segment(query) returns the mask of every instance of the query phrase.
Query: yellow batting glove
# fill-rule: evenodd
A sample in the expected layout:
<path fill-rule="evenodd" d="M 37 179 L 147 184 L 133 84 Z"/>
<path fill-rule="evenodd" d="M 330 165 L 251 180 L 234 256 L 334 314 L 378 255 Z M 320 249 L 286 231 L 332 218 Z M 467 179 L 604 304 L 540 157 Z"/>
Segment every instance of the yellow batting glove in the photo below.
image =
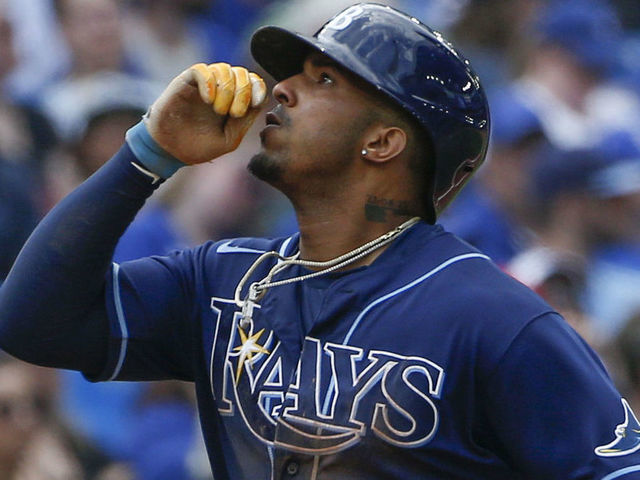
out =
<path fill-rule="evenodd" d="M 243 67 L 237 66 L 233 67 L 226 63 L 218 63 L 207 65 L 201 63 L 192 66 L 193 71 L 201 98 L 206 104 L 212 104 L 215 113 L 222 116 L 228 115 L 234 118 L 244 117 L 250 107 L 257 107 L 264 102 L 267 92 L 265 82 L 256 74 Z"/>
<path fill-rule="evenodd" d="M 236 148 L 257 116 L 267 97 L 267 88 L 262 78 L 243 67 L 220 63 L 209 64 L 199 63 L 190 67 L 174 79 L 152 106 L 145 120 L 145 124 L 152 139 L 165 151 L 186 164 L 195 164 L 211 160 Z"/>

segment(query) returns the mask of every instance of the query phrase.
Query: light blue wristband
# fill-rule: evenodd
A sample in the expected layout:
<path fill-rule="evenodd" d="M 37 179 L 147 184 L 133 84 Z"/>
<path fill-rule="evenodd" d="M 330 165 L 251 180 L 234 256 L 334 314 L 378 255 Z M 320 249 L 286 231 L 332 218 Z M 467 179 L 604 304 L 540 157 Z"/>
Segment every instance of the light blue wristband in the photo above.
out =
<path fill-rule="evenodd" d="M 141 164 L 149 170 L 164 179 L 171 177 L 178 169 L 187 165 L 164 150 L 150 135 L 143 120 L 129 129 L 126 133 L 125 139 L 129 147 Z"/>

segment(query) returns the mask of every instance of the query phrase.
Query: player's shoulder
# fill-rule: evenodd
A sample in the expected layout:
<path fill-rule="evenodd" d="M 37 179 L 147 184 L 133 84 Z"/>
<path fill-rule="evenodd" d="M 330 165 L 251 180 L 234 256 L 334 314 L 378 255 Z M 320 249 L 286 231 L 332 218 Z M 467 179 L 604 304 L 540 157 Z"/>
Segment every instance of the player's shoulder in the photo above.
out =
<path fill-rule="evenodd" d="M 434 235 L 427 241 L 408 246 L 407 250 L 412 252 L 412 262 L 404 262 L 413 277 L 426 279 L 419 285 L 427 309 L 432 314 L 450 321 L 481 325 L 484 330 L 518 330 L 535 318 L 548 313 L 552 313 L 553 309 L 537 294 L 502 270 L 491 258 L 451 233 L 440 228 L 434 230 Z"/>
<path fill-rule="evenodd" d="M 476 360 L 486 367 L 483 371 L 489 371 L 517 337 L 533 323 L 545 325 L 563 320 L 556 311 L 535 292 L 509 275 L 488 257 L 451 233 L 443 231 L 430 242 L 421 253 L 426 266 L 422 268 L 437 272 L 423 287 L 424 311 L 428 318 L 440 319 L 435 328 L 442 330 L 441 334 L 445 336 L 447 330 L 457 332 L 457 342 L 468 346 L 469 351 L 477 352 Z M 434 256 L 438 265 L 434 267 Z"/>
<path fill-rule="evenodd" d="M 535 293 L 500 269 L 489 257 L 439 225 L 431 225 L 421 222 L 392 244 L 373 265 L 377 275 L 369 275 L 368 279 L 357 279 L 375 285 L 382 283 L 385 288 L 419 295 L 426 310 L 441 312 L 444 318 L 476 318 L 484 313 L 493 318 L 503 316 L 514 318 L 527 318 L 550 310 L 549 306 Z"/>
<path fill-rule="evenodd" d="M 435 290 L 442 293 L 442 297 L 447 299 L 452 308 L 485 312 L 492 317 L 507 316 L 514 318 L 531 318 L 553 310 L 540 296 L 499 267 L 492 259 L 449 232 L 444 233 L 434 240 L 435 248 L 442 252 L 439 260 L 444 267 L 433 286 Z"/>

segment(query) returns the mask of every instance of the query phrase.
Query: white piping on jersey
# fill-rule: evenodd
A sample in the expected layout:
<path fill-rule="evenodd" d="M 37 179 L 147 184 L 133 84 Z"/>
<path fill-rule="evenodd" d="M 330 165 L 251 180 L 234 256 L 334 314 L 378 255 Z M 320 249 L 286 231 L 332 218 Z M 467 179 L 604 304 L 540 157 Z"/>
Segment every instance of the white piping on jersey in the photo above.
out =
<path fill-rule="evenodd" d="M 360 313 L 353 323 L 342 344 L 347 345 L 362 319 L 372 308 L 392 297 L 397 295 L 415 286 L 435 274 L 446 268 L 452 264 L 465 259 L 474 258 L 483 258 L 489 260 L 491 259 L 487 256 L 482 254 L 472 253 L 457 256 L 449 259 L 417 279 L 402 287 L 388 294 L 383 296 L 372 302 Z"/>
<path fill-rule="evenodd" d="M 369 303 L 360 313 L 354 321 L 351 327 L 343 340 L 342 345 L 347 345 L 366 314 L 375 307 L 387 300 L 400 294 L 414 287 L 453 264 L 460 261 L 474 258 L 491 259 L 486 255 L 475 253 L 469 253 L 456 256 L 449 259 L 439 265 L 423 275 L 409 283 Z M 335 380 L 333 377 L 328 389 L 323 406 L 323 414 L 326 415 L 329 407 L 331 397 L 335 388 Z"/>
<path fill-rule="evenodd" d="M 293 236 L 292 236 L 288 238 L 287 238 L 282 244 L 278 252 L 280 256 L 285 256 L 287 249 L 293 238 Z M 278 263 L 282 262 L 282 259 L 278 258 Z"/>
<path fill-rule="evenodd" d="M 121 337 L 121 343 L 118 361 L 112 375 L 108 380 L 110 381 L 115 379 L 119 374 L 125 359 L 129 335 L 120 295 L 119 272 L 120 267 L 117 263 L 113 263 L 113 283 L 114 301 Z"/>
<path fill-rule="evenodd" d="M 640 471 L 640 465 L 636 465 L 628 467 L 616 471 L 609 474 L 601 479 L 602 480 L 613 480 L 621 477 L 629 473 L 638 472 Z"/>

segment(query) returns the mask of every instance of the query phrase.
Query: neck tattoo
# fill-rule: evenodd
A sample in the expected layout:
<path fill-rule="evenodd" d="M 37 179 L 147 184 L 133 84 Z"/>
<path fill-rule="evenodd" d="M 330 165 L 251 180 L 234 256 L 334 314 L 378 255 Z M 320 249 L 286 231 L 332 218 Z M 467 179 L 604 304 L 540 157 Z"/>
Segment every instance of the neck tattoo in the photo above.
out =
<path fill-rule="evenodd" d="M 410 209 L 409 202 L 405 201 L 399 201 L 392 199 L 385 198 L 374 195 L 368 195 L 365 205 L 365 216 L 369 221 L 376 222 L 386 222 L 388 218 L 388 215 L 397 216 L 408 216 Z"/>

